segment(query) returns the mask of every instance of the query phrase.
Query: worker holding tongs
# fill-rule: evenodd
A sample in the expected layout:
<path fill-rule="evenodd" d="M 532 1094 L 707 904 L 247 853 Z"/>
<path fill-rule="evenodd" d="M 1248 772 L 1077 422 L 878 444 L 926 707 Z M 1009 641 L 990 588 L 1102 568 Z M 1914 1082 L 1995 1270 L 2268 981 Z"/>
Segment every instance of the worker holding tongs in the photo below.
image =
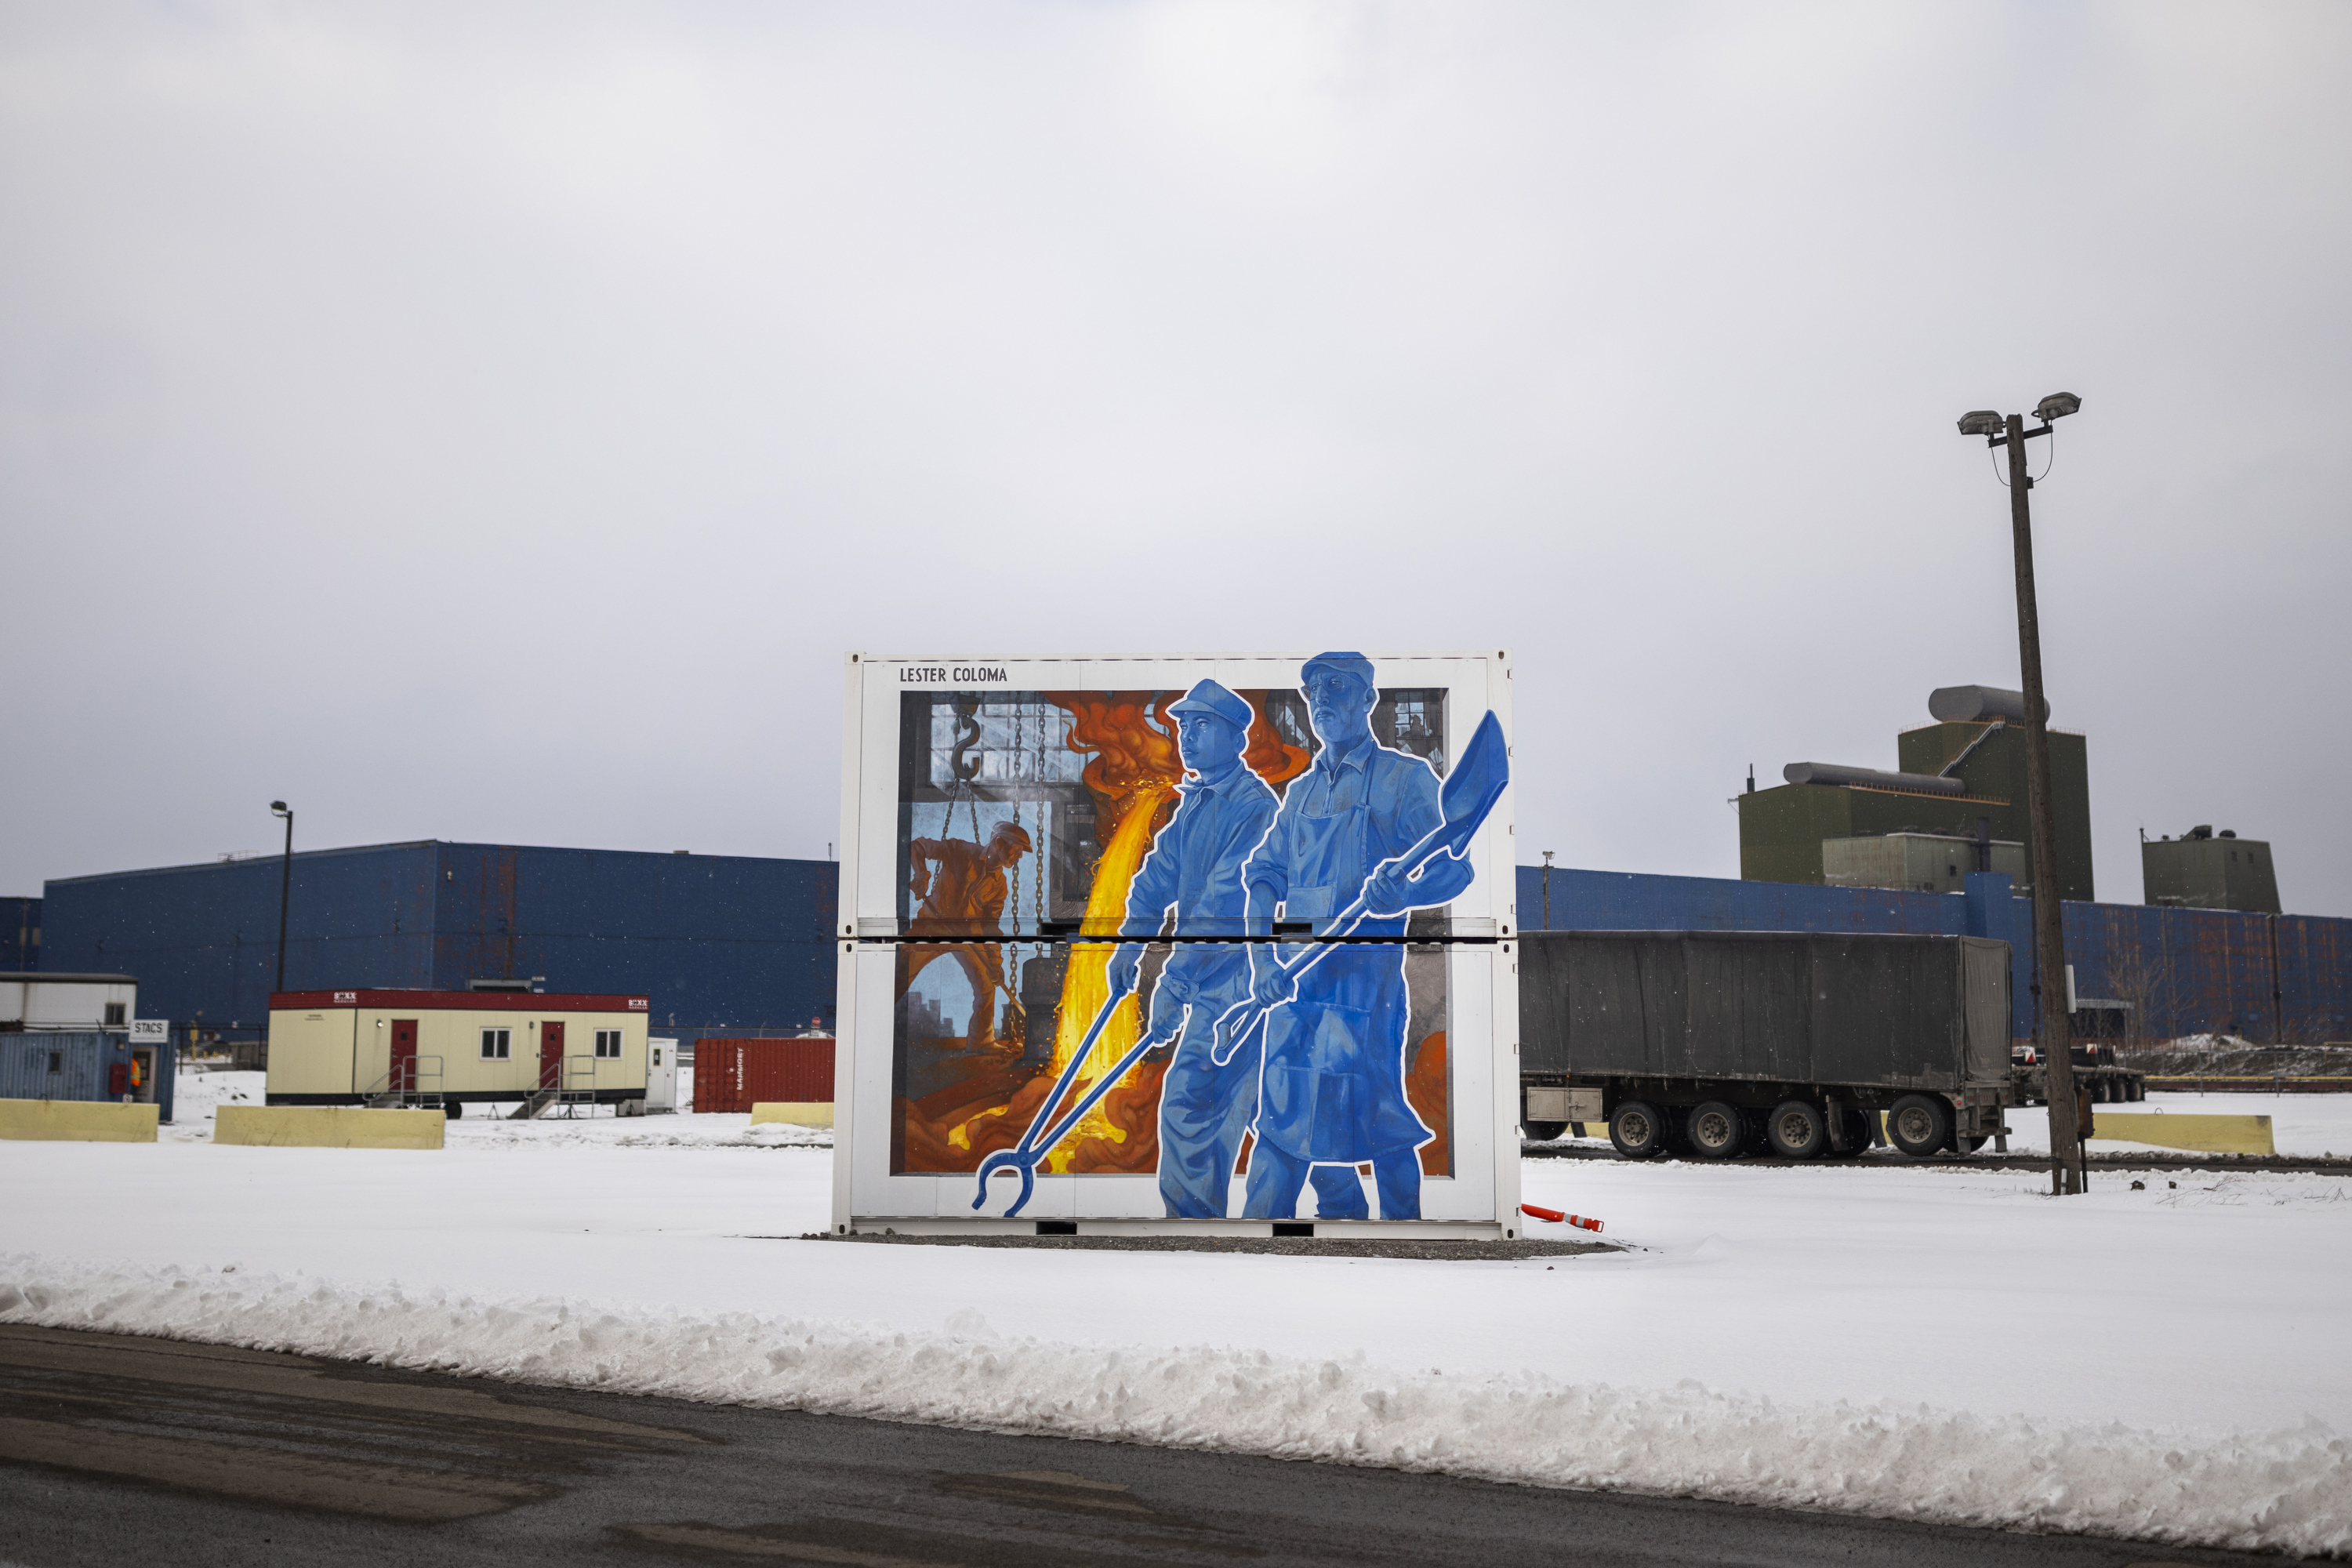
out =
<path fill-rule="evenodd" d="M 1155 937 L 1172 910 L 1175 937 L 1202 940 L 1177 942 L 1152 991 L 1146 1039 L 1176 1042 L 1160 1094 L 1159 1185 L 1170 1218 L 1227 1218 L 1230 1214 L 1230 1189 L 1243 1138 L 1256 1110 L 1257 1064 L 1255 1053 L 1242 1052 L 1221 1064 L 1211 1059 L 1215 1022 L 1250 993 L 1252 974 L 1238 941 L 1244 930 L 1244 866 L 1276 816 L 1276 794 L 1242 760 L 1254 714 L 1246 701 L 1213 679 L 1202 679 L 1167 710 L 1177 725 L 1180 753 L 1189 775 L 1180 786 L 1181 802 L 1131 881 L 1121 934 L 1129 939 Z M 1110 966 L 1114 985 L 1131 985 L 1142 955 L 1141 942 L 1130 939 L 1116 952 Z"/>

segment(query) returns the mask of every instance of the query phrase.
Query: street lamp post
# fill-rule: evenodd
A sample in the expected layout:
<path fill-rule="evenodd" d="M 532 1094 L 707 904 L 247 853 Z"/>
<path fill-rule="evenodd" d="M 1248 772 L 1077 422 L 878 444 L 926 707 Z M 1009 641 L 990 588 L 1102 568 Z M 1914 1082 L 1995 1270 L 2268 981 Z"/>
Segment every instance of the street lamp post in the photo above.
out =
<path fill-rule="evenodd" d="M 288 917 L 290 896 L 290 866 L 293 813 L 284 801 L 273 801 L 270 805 L 271 813 L 285 820 L 285 842 L 281 866 L 281 905 L 278 949 L 276 990 L 281 992 L 285 989 Z"/>
<path fill-rule="evenodd" d="M 2011 511 L 2021 675 L 2026 712 L 2028 805 L 2032 870 L 2032 905 L 2037 956 L 2035 994 L 2047 1083 L 2053 1193 L 2081 1193 L 2084 1181 L 2066 999 L 2062 902 L 2057 879 L 2057 859 L 2030 516 L 2026 441 L 2051 435 L 2054 420 L 2079 410 L 2080 398 L 2061 392 L 2044 398 L 2034 412 L 2041 424 L 2029 431 L 2021 415 L 1973 411 L 1958 422 L 1961 435 L 1985 437 L 1990 448 L 2007 448 Z"/>

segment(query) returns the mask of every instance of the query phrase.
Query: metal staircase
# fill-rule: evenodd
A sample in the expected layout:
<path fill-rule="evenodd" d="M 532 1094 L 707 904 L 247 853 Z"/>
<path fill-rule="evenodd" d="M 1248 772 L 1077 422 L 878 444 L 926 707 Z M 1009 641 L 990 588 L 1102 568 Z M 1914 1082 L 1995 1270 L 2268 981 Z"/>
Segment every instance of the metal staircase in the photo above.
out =
<path fill-rule="evenodd" d="M 362 1094 L 364 1106 L 373 1109 L 408 1109 L 446 1110 L 441 1056 L 416 1056 L 394 1064 L 390 1070 Z"/>
<path fill-rule="evenodd" d="M 508 1120 L 533 1120 L 557 1114 L 572 1120 L 584 1106 L 592 1114 L 595 1104 L 596 1058 L 572 1055 L 543 1068 L 540 1085 L 509 1114 Z"/>

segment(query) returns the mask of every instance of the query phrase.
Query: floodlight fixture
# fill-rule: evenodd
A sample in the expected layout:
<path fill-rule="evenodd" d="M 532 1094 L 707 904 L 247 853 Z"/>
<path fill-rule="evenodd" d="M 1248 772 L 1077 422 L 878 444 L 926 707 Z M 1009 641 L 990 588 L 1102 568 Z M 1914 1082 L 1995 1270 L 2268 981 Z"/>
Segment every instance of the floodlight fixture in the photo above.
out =
<path fill-rule="evenodd" d="M 2062 392 L 2053 394 L 2043 398 L 2035 409 L 2036 417 L 2046 425 L 2058 418 L 2076 413 L 2081 405 L 2081 398 L 2070 393 Z"/>
<path fill-rule="evenodd" d="M 1958 423 L 1958 432 L 1964 436 L 1997 436 L 2005 428 L 2005 421 L 1998 412 L 1990 410 L 1977 410 L 1965 415 Z"/>

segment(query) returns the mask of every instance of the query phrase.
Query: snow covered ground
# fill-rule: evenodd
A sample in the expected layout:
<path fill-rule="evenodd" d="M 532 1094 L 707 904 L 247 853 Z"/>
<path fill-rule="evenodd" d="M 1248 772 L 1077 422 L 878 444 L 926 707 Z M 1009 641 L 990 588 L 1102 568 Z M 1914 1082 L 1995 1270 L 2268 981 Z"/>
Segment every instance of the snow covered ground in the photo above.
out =
<path fill-rule="evenodd" d="M 226 1073 L 182 1085 L 181 1124 L 155 1146 L 0 1142 L 0 1319 L 158 1332 L 709 1398 L 1592 1485 L 2305 1552 L 2352 1552 L 2352 1354 L 2342 1333 L 2352 1292 L 2352 1179 L 2253 1173 L 2098 1179 L 2087 1198 L 2053 1201 L 2034 1173 L 1528 1161 L 1528 1201 L 1604 1217 L 1624 1255 L 1484 1264 L 1183 1254 L 1066 1253 L 791 1240 L 826 1223 L 831 1153 L 822 1147 L 766 1147 L 737 1116 L 520 1123 L 467 1117 L 440 1152 L 213 1147 L 204 1134 L 208 1104 L 240 1090 Z"/>

